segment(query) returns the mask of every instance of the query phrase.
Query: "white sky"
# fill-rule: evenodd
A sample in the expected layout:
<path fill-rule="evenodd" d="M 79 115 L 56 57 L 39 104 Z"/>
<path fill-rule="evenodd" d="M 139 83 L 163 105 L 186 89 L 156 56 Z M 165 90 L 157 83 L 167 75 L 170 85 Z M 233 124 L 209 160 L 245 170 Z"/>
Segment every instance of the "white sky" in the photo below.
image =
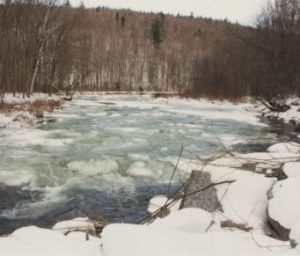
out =
<path fill-rule="evenodd" d="M 86 7 L 91 7 L 102 6 L 116 8 L 129 8 L 133 10 L 152 11 L 157 12 L 161 11 L 165 13 L 190 15 L 191 11 L 196 16 L 212 17 L 213 18 L 222 19 L 226 18 L 233 22 L 238 22 L 244 24 L 252 24 L 255 18 L 255 17 L 267 0 L 82 0 Z M 73 5 L 78 5 L 81 0 L 70 0 Z"/>

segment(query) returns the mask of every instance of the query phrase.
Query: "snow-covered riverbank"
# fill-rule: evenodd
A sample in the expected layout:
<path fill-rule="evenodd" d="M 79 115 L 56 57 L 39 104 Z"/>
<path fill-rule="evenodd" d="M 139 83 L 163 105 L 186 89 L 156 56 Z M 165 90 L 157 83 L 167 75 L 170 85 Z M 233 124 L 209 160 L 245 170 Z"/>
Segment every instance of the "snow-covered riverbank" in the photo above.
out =
<path fill-rule="evenodd" d="M 53 121 L 50 116 L 52 112 L 56 109 L 60 108 L 63 103 L 63 99 L 59 96 L 55 95 L 50 96 L 46 94 L 42 93 L 37 93 L 33 94 L 30 98 L 25 97 L 21 94 L 17 94 L 14 96 L 7 93 L 0 104 L 0 128 L 6 128 L 29 127 L 33 127 L 39 123 Z"/>
<path fill-rule="evenodd" d="M 263 104 L 259 102 L 253 105 L 250 109 L 251 110 L 259 114 L 264 118 L 267 120 L 276 121 L 291 125 L 295 130 L 296 132 L 300 132 L 300 98 L 298 97 L 291 97 L 287 99 L 282 101 L 281 104 L 285 106 L 285 111 L 280 112 L 272 111 L 264 105 Z"/>

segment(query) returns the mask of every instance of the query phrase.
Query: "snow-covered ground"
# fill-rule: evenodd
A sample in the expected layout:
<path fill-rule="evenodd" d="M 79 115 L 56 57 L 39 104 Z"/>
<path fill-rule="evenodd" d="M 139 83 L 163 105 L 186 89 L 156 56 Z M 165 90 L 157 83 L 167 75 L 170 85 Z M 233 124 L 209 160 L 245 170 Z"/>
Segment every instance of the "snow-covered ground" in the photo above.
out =
<path fill-rule="evenodd" d="M 45 102 L 54 101 L 59 102 L 61 101 L 61 97 L 57 95 L 50 96 L 44 93 L 35 93 L 29 97 L 23 97 L 23 95 L 18 93 L 14 95 L 10 93 L 6 93 L 3 99 L 3 103 L 11 106 L 13 106 L 7 109 L 5 107 L 4 109 L 0 108 L 0 129 L 5 127 L 9 128 L 28 127 L 33 127 L 36 123 L 38 119 L 36 115 L 35 111 L 30 111 L 31 105 L 37 102 Z"/>
<path fill-rule="evenodd" d="M 38 100 L 51 100 L 49 99 L 56 100 L 60 100 L 60 96 L 53 94 L 50 97 L 48 94 L 44 93 L 34 93 L 29 97 L 25 96 L 24 98 L 23 95 L 19 93 L 16 93 L 15 96 L 11 93 L 6 93 L 4 98 L 3 98 L 5 103 L 14 103 L 19 104 L 29 102 L 34 102 Z"/>
<path fill-rule="evenodd" d="M 300 124 L 300 99 L 297 97 L 291 97 L 281 102 L 284 104 L 290 107 L 287 111 L 281 112 L 276 112 L 272 111 L 262 104 L 258 102 L 258 103 L 253 106 L 250 107 L 250 109 L 255 111 L 256 112 L 261 114 L 265 117 L 273 120 L 277 120 L 297 126 L 297 124 Z"/>

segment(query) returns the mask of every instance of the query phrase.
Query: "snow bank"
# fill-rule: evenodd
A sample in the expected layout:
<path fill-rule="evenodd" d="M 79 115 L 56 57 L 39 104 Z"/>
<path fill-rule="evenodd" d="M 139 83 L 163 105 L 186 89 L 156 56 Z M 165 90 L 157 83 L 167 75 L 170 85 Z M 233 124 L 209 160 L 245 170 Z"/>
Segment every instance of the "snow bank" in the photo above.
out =
<path fill-rule="evenodd" d="M 23 95 L 18 93 L 14 96 L 10 93 L 6 93 L 4 99 L 4 103 L 9 104 L 15 105 L 12 111 L 1 112 L 0 108 L 0 128 L 3 127 L 17 128 L 22 127 L 30 127 L 34 126 L 37 120 L 36 116 L 28 111 L 30 104 L 36 101 L 51 101 L 49 100 L 59 101 L 61 100 L 60 96 L 56 95 L 49 96 L 48 94 L 40 93 L 35 93 L 29 98 L 27 97 L 23 98 Z"/>
<path fill-rule="evenodd" d="M 262 232 L 265 228 L 266 212 L 268 202 L 267 193 L 270 189 L 276 180 L 275 178 L 268 178 L 261 174 L 256 173 L 250 170 L 243 170 L 239 168 L 244 164 L 249 163 L 254 165 L 267 162 L 271 160 L 276 163 L 289 160 L 285 158 L 282 158 L 283 154 L 258 153 L 252 154 L 238 155 L 231 158 L 228 156 L 204 164 L 199 161 L 192 161 L 181 158 L 178 169 L 189 174 L 193 170 L 199 170 L 210 173 L 212 182 L 216 183 L 229 180 L 233 180 L 237 181 L 230 185 L 226 184 L 216 186 L 219 201 L 220 201 L 223 207 L 224 213 L 217 212 L 214 219 L 218 221 L 228 220 L 247 225 Z M 284 154 L 292 159 L 297 159 L 299 155 Z"/>
<path fill-rule="evenodd" d="M 91 237 L 89 241 L 85 240 L 85 233 L 73 234 L 69 236 L 64 236 L 58 232 L 45 229 L 41 229 L 36 227 L 25 227 L 27 228 L 22 228 L 14 232 L 11 236 L 0 238 L 0 247 L 1 255 L 6 256 L 101 256 L 102 254 L 100 244 L 100 239 L 95 238 Z"/>
<path fill-rule="evenodd" d="M 280 223 L 280 225 L 287 229 L 291 229 L 300 222 L 300 206 L 299 202 L 300 188 L 299 183 L 300 185 L 300 176 L 289 178 L 285 180 L 280 181 L 275 184 L 272 190 L 272 199 L 269 200 L 268 211 L 270 217 L 274 220 Z"/>
<path fill-rule="evenodd" d="M 150 226 L 154 227 L 161 228 L 170 231 L 174 230 L 192 233 L 204 233 L 209 228 L 213 221 L 212 214 L 205 211 L 206 210 L 190 208 L 180 210 L 171 212 L 166 218 L 159 219 L 161 218 L 156 219 L 154 223 Z"/>
<path fill-rule="evenodd" d="M 300 144 L 293 142 L 288 142 L 286 143 L 280 143 L 273 145 L 267 149 L 268 152 L 273 153 L 286 153 L 299 154 L 300 152 Z"/>
<path fill-rule="evenodd" d="M 148 226 L 143 226 L 123 224 L 115 224 L 105 227 L 103 234 L 103 249 L 106 256 L 181 256 L 218 255 L 222 256 L 227 255 L 274 255 L 268 248 L 259 247 L 252 238 L 250 233 L 232 232 L 224 232 L 226 231 L 216 232 L 201 233 L 178 231 L 170 230 L 160 227 L 156 227 L 152 225 Z M 272 243 L 279 245 L 279 243 L 269 238 L 263 237 L 264 241 L 268 245 Z M 261 236 L 257 235 L 256 239 L 260 240 Z"/>
<path fill-rule="evenodd" d="M 280 112 L 272 111 L 267 108 L 262 104 L 261 103 L 257 103 L 253 108 L 253 106 L 249 109 L 255 110 L 253 111 L 261 114 L 268 119 L 282 121 L 286 123 L 293 124 L 298 130 L 300 121 L 300 116 L 299 111 L 300 101 L 298 97 L 291 97 L 284 102 L 282 102 L 290 107 L 287 111 L 283 112 Z"/>
<path fill-rule="evenodd" d="M 203 171 L 208 171 L 211 175 L 213 182 L 219 182 L 229 180 L 236 180 L 233 184 L 229 185 L 225 184 L 220 186 L 216 186 L 218 197 L 221 202 L 224 212 L 224 217 L 222 213 L 216 217 L 224 221 L 228 219 L 237 223 L 242 223 L 248 226 L 262 231 L 264 228 L 266 217 L 266 210 L 268 201 L 267 193 L 276 179 L 267 178 L 259 174 L 231 168 L 216 167 L 212 166 L 207 166 Z"/>
<path fill-rule="evenodd" d="M 162 207 L 167 203 L 168 199 L 166 196 L 162 195 L 159 195 L 152 198 L 151 199 L 149 203 L 148 210 L 149 213 L 153 213 Z M 179 210 L 180 205 L 181 201 L 180 199 L 179 201 L 172 206 L 170 208 L 170 212 Z"/>
<path fill-rule="evenodd" d="M 300 244 L 300 222 L 298 223 L 297 223 L 291 228 L 290 235 L 289 234 L 290 240 L 291 240 L 295 241 L 297 244 Z"/>
<path fill-rule="evenodd" d="M 300 176 L 300 162 L 291 162 L 284 164 L 283 169 L 283 171 L 289 178 L 297 176 Z"/>
<path fill-rule="evenodd" d="M 64 221 L 59 222 L 54 225 L 52 229 L 59 232 L 63 234 L 65 234 L 69 232 L 80 231 L 85 231 L 87 230 L 95 232 L 95 230 L 94 226 L 89 220 L 89 218 L 85 217 L 79 217 L 81 218 L 76 218 L 72 220 Z"/>
<path fill-rule="evenodd" d="M 49 99 L 56 100 L 60 100 L 60 96 L 56 95 L 49 96 L 48 94 L 42 93 L 33 93 L 29 98 L 27 97 L 23 98 L 23 94 L 19 93 L 16 93 L 14 97 L 12 93 L 5 93 L 4 102 L 7 103 L 19 103 L 33 102 L 37 100 L 51 100 Z"/>
<path fill-rule="evenodd" d="M 291 153 L 287 152 L 283 152 L 271 153 L 260 152 L 260 153 L 239 154 L 234 154 L 236 155 L 234 156 L 240 160 L 244 160 L 248 162 L 249 163 L 266 163 L 270 164 L 275 163 L 285 163 L 299 160 L 300 158 L 300 154 Z"/>

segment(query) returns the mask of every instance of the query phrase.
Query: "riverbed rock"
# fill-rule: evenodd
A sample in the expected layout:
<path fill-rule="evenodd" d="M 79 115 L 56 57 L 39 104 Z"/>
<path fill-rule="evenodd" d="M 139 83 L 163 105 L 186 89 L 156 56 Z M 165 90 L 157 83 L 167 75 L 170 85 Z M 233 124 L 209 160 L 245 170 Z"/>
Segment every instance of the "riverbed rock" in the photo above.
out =
<path fill-rule="evenodd" d="M 283 170 L 283 165 L 281 164 L 279 168 L 271 168 L 265 171 L 265 177 L 271 178 L 273 177 L 278 179 L 276 180 L 283 180 L 287 178 L 288 177 Z"/>
<path fill-rule="evenodd" d="M 219 201 L 216 188 L 213 186 L 203 191 L 196 193 L 199 190 L 213 183 L 211 179 L 210 173 L 201 171 L 193 171 L 191 175 L 188 183 L 185 190 L 185 195 L 183 199 L 180 207 L 181 209 L 186 208 L 200 208 L 208 212 L 213 212 L 217 210 L 223 211 L 221 203 Z"/>
<path fill-rule="evenodd" d="M 273 231 L 275 237 L 284 240 L 289 240 L 290 232 L 300 221 L 300 207 L 299 203 L 300 185 L 300 177 L 298 176 L 276 182 L 269 192 L 268 195 L 269 200 L 268 203 L 267 214 L 268 222 Z"/>

